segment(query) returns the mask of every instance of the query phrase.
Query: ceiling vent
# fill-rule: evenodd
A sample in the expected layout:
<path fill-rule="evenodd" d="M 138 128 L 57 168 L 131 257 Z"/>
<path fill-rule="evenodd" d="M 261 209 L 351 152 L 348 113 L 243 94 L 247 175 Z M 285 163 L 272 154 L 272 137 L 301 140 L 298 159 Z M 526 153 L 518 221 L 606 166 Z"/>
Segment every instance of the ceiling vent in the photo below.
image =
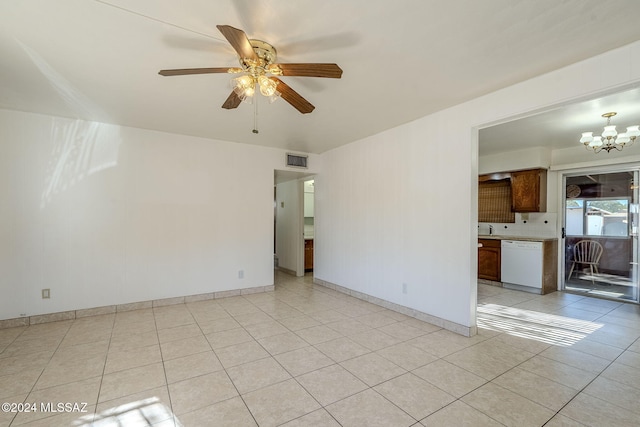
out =
<path fill-rule="evenodd" d="M 287 153 L 286 156 L 286 166 L 291 167 L 301 168 L 308 169 L 308 155 L 301 155 L 297 154 Z"/>

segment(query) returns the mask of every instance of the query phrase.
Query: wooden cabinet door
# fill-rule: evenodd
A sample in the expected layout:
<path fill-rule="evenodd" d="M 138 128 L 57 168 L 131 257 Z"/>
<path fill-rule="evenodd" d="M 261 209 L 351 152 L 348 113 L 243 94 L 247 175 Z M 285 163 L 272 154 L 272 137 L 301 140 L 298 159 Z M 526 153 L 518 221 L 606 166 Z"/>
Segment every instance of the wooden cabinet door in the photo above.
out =
<path fill-rule="evenodd" d="M 512 205 L 513 212 L 546 212 L 546 170 L 542 169 L 535 169 L 533 170 L 528 170 L 512 172 L 511 177 Z"/>
<path fill-rule="evenodd" d="M 500 240 L 490 240 L 480 239 L 479 241 L 483 246 L 478 248 L 478 278 L 500 282 L 501 278 L 501 244 Z"/>
<path fill-rule="evenodd" d="M 313 250 L 313 240 L 305 240 L 304 261 L 304 269 L 307 270 L 312 270 L 313 268 L 313 261 L 314 255 Z"/>

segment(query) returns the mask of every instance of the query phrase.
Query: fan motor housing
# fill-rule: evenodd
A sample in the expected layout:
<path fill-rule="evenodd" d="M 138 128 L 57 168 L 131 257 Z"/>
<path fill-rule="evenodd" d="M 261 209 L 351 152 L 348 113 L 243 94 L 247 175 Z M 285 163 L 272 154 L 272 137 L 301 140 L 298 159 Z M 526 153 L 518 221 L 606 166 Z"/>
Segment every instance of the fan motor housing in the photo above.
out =
<path fill-rule="evenodd" d="M 276 62 L 277 57 L 277 52 L 274 46 L 268 43 L 261 40 L 254 39 L 250 39 L 249 41 L 259 59 L 264 62 L 264 67 Z M 243 63 L 243 58 L 241 58 L 241 63 Z"/>

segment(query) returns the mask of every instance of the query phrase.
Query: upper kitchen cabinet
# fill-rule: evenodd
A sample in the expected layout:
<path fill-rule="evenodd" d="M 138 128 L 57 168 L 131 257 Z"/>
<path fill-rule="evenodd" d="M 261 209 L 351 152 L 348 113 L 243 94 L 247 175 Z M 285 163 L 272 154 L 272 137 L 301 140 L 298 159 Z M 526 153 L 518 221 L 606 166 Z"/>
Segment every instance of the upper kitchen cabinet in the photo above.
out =
<path fill-rule="evenodd" d="M 547 192 L 547 169 L 533 169 L 529 170 L 515 171 L 510 173 L 511 179 L 512 212 L 546 212 Z"/>

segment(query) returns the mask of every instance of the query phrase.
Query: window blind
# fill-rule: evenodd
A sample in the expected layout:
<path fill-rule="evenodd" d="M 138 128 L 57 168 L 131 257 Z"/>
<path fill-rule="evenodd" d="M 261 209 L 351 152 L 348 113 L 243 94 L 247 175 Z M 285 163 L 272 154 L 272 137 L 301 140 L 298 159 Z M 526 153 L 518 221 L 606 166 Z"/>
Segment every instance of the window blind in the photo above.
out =
<path fill-rule="evenodd" d="M 478 222 L 484 222 L 515 223 L 515 214 L 511 209 L 511 185 L 509 180 L 502 180 L 500 181 L 488 181 L 479 183 L 478 202 Z"/>

